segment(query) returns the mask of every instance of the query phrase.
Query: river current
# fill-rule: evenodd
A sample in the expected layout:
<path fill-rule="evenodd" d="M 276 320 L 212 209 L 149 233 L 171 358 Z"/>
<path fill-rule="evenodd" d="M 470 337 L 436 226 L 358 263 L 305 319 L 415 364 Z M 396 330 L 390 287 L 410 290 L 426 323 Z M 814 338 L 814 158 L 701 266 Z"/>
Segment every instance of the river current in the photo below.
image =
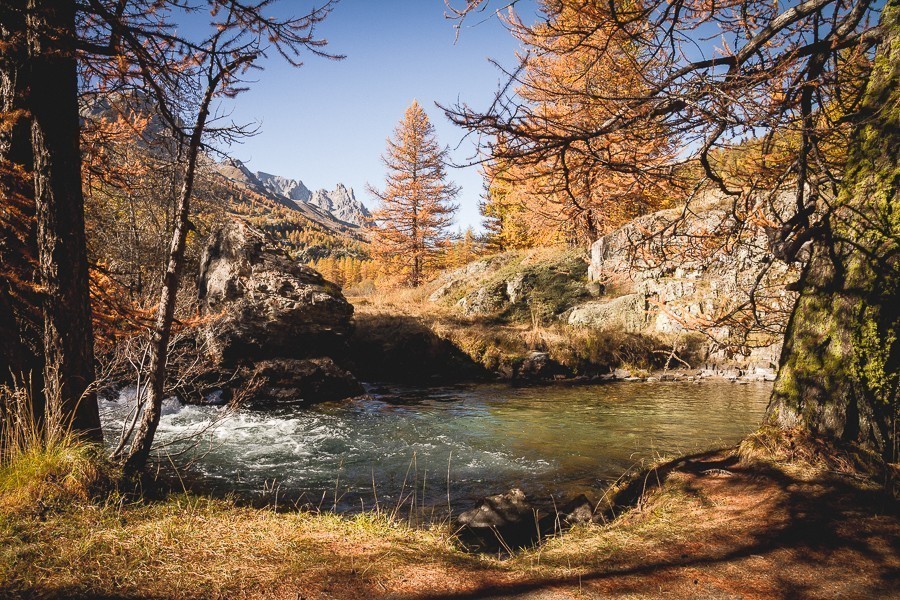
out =
<path fill-rule="evenodd" d="M 376 497 L 382 506 L 415 501 L 419 506 L 466 507 L 482 496 L 519 487 L 534 499 L 570 498 L 581 492 L 594 499 L 625 471 L 660 456 L 672 456 L 735 443 L 760 424 L 772 384 L 705 382 L 698 384 L 683 382 L 620 382 L 571 387 L 558 386 L 515 388 L 502 384 L 476 384 L 424 389 L 381 388 L 360 399 L 272 411 L 230 410 L 225 407 L 183 405 L 173 398 L 165 403 L 157 439 L 174 464 L 187 465 L 185 473 L 192 486 L 253 501 L 300 502 L 331 509 L 372 508 Z M 117 435 L 133 401 L 133 390 L 124 390 L 117 398 L 103 402 L 100 408 L 110 443 Z"/>

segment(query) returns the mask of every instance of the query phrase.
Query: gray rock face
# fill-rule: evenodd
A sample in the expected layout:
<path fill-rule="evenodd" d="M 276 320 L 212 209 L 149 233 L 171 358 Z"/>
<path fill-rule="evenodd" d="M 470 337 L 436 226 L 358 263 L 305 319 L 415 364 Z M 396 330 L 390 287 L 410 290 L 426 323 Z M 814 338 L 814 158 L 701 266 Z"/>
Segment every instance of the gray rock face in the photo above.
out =
<path fill-rule="evenodd" d="M 609 327 L 636 333 L 675 335 L 696 331 L 712 336 L 722 350 L 714 350 L 709 362 L 735 361 L 735 351 L 743 353 L 742 363 L 749 365 L 769 365 L 777 361 L 783 331 L 796 295 L 785 287 L 799 276 L 799 267 L 770 262 L 767 235 L 763 226 L 748 227 L 738 244 L 715 233 L 734 230 L 734 218 L 728 201 L 711 192 L 692 203 L 693 210 L 682 220 L 682 209 L 661 211 L 641 218 L 599 239 L 592 245 L 589 278 L 602 285 L 609 300 L 598 299 L 575 307 L 567 314 L 569 324 L 598 328 Z M 667 226 L 669 233 L 647 241 L 647 232 L 661 232 Z M 759 323 L 748 315 L 752 295 Z"/>
<path fill-rule="evenodd" d="M 332 192 L 321 189 L 315 192 L 305 201 L 331 214 L 342 221 L 360 226 L 365 225 L 371 216 L 370 211 L 356 198 L 352 188 L 348 188 L 339 183 Z"/>
<path fill-rule="evenodd" d="M 649 317 L 646 297 L 642 294 L 628 294 L 611 300 L 591 302 L 579 305 L 573 308 L 569 314 L 568 319 L 569 324 L 594 328 L 615 328 L 631 333 L 640 333 L 648 327 Z"/>
<path fill-rule="evenodd" d="M 198 285 L 198 291 L 203 311 L 211 315 L 220 314 L 208 331 L 210 349 L 220 363 L 227 366 L 246 361 L 277 357 L 301 358 L 327 355 L 339 348 L 350 331 L 353 308 L 343 297 L 338 287 L 328 282 L 316 271 L 294 262 L 281 249 L 268 244 L 264 234 L 239 221 L 230 221 L 212 233 L 202 256 Z"/>
<path fill-rule="evenodd" d="M 583 256 L 570 252 L 558 254 L 549 260 L 531 253 L 524 255 L 512 252 L 473 262 L 463 267 L 443 274 L 438 280 L 442 284 L 428 297 L 431 302 L 445 302 L 449 299 L 455 299 L 455 307 L 465 316 L 493 316 L 503 313 L 537 314 L 543 319 L 554 318 L 574 301 L 590 297 L 585 285 L 586 265 Z"/>
<path fill-rule="evenodd" d="M 256 178 L 265 189 L 271 193 L 283 196 L 295 201 L 304 202 L 309 202 L 312 195 L 311 191 L 306 187 L 302 181 L 266 173 L 261 171 L 256 173 Z"/>
<path fill-rule="evenodd" d="M 507 287 L 505 282 L 496 282 L 481 287 L 457 301 L 457 306 L 465 316 L 482 315 L 486 315 L 498 312 L 505 308 L 510 303 L 505 291 Z"/>

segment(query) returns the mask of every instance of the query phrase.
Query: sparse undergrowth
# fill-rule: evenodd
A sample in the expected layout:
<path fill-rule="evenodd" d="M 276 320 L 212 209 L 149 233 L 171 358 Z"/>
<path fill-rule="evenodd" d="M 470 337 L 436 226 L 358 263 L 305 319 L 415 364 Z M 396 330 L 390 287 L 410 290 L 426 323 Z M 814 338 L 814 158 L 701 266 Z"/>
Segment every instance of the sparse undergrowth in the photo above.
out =
<path fill-rule="evenodd" d="M 355 345 L 360 348 L 372 347 L 355 359 L 360 367 L 379 359 L 400 360 L 403 353 L 416 349 L 413 354 L 417 362 L 434 353 L 434 368 L 446 365 L 454 371 L 448 375 L 463 376 L 462 362 L 467 362 L 471 370 L 508 375 L 533 352 L 544 352 L 575 376 L 603 374 L 617 368 L 625 368 L 634 372 L 644 372 L 669 366 L 675 368 L 697 362 L 700 346 L 692 336 L 682 336 L 677 339 L 665 339 L 613 329 L 599 329 L 572 326 L 559 322 L 546 323 L 510 321 L 486 317 L 464 317 L 444 306 L 428 302 L 422 290 L 397 290 L 372 296 L 349 298 L 356 308 Z M 390 374 L 390 363 L 372 372 Z M 446 357 L 455 353 L 455 362 L 448 364 Z M 674 345 L 679 360 L 670 359 Z M 424 354 L 419 350 L 426 345 L 430 350 Z M 440 356 L 441 344 L 448 344 Z"/>
<path fill-rule="evenodd" d="M 98 448 L 74 436 L 67 425 L 51 410 L 38 419 L 31 400 L 22 387 L 12 388 L 0 386 L 0 512 L 7 514 L 36 511 L 40 512 L 75 501 L 84 502 L 107 490 L 113 477 L 112 469 Z"/>
<path fill-rule="evenodd" d="M 399 288 L 376 291 L 348 290 L 348 298 L 356 309 L 357 368 L 382 360 L 378 373 L 390 374 L 391 362 L 402 361 L 404 348 L 417 360 L 430 357 L 435 378 L 452 376 L 439 370 L 441 365 L 450 361 L 449 369 L 463 377 L 479 371 L 511 377 L 532 352 L 544 352 L 572 376 L 592 376 L 623 368 L 637 374 L 667 367 L 698 366 L 705 356 L 703 335 L 659 336 L 627 332 L 615 327 L 570 326 L 565 319 L 568 310 L 590 299 L 586 260 L 576 251 L 560 248 L 538 248 L 484 257 L 455 271 L 444 273 L 419 288 Z M 480 298 L 486 306 L 470 315 L 464 306 L 468 298 Z M 398 371 L 423 373 L 429 369 L 402 369 Z M 500 298 L 495 305 L 491 299 L 494 292 Z"/>

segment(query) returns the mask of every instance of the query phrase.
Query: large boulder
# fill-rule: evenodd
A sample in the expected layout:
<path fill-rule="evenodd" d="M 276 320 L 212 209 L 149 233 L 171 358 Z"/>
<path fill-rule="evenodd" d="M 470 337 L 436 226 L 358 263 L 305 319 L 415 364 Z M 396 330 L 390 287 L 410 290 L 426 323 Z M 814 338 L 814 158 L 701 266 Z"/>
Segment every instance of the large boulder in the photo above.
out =
<path fill-rule="evenodd" d="M 261 232 L 240 221 L 229 221 L 212 232 L 202 255 L 198 284 L 198 293 L 201 309 L 208 317 L 199 333 L 199 339 L 211 364 L 209 372 L 199 379 L 209 386 L 222 389 L 222 398 L 238 397 L 243 405 L 257 408 L 338 400 L 359 395 L 364 392 L 355 377 L 331 359 L 346 357 L 348 339 L 352 330 L 353 307 L 345 299 L 337 286 L 325 280 L 319 273 L 293 260 Z M 186 398 L 194 401 L 196 394 Z"/>
<path fill-rule="evenodd" d="M 240 221 L 229 221 L 211 233 L 208 243 L 202 254 L 198 285 L 198 292 L 202 310 L 213 318 L 213 324 L 207 328 L 209 349 L 222 366 L 236 365 L 244 361 L 279 357 L 302 358 L 331 355 L 341 351 L 350 332 L 353 307 L 343 296 L 337 286 L 327 281 L 317 272 L 292 260 L 283 250 L 269 243 L 265 234 Z"/>

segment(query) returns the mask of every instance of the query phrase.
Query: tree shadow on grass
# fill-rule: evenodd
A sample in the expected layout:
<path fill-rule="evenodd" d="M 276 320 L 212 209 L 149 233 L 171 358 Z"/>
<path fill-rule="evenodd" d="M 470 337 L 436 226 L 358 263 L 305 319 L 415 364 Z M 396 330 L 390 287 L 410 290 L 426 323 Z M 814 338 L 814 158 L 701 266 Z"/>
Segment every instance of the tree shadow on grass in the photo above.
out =
<path fill-rule="evenodd" d="M 611 555 L 608 565 L 572 576 L 546 577 L 508 583 L 483 585 L 469 591 L 405 596 L 419 598 L 479 598 L 537 595 L 571 588 L 617 594 L 657 594 L 667 590 L 679 597 L 687 595 L 714 595 L 726 591 L 787 597 L 825 597 L 850 594 L 862 597 L 889 597 L 900 592 L 900 513 L 897 502 L 881 490 L 866 489 L 839 473 L 808 479 L 792 475 L 774 466 L 757 463 L 745 467 L 736 457 L 725 457 L 720 453 L 709 453 L 682 458 L 642 474 L 615 497 L 619 510 L 642 499 L 645 490 L 661 486 L 674 474 L 679 472 L 679 491 L 703 503 L 705 512 L 719 510 L 709 496 L 734 498 L 748 504 L 713 528 L 683 542 L 668 543 L 651 557 Z M 729 582 L 713 591 L 702 587 L 705 579 L 721 580 L 724 576 Z"/>

